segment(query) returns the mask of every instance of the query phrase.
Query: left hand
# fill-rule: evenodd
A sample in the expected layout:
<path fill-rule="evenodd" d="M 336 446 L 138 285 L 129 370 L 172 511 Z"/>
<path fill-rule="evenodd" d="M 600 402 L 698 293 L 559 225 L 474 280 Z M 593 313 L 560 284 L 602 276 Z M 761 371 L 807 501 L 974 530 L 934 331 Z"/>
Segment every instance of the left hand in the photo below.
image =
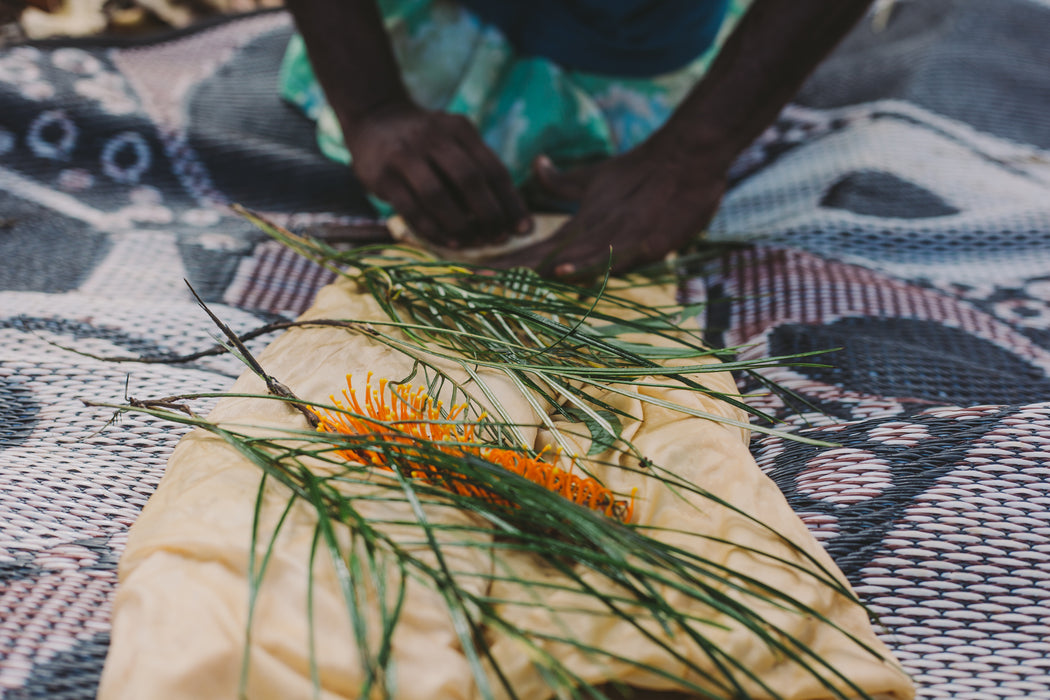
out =
<path fill-rule="evenodd" d="M 548 239 L 531 247 L 485 263 L 495 267 L 532 267 L 542 274 L 569 280 L 586 280 L 603 275 L 611 260 L 611 273 L 619 274 L 638 266 L 658 261 L 698 235 L 712 218 L 725 191 L 727 166 L 718 158 L 699 158 L 647 143 L 633 150 L 597 164 L 560 173 L 544 155 L 537 159 L 534 168 L 537 184 L 554 198 L 579 203 L 578 212 Z"/>

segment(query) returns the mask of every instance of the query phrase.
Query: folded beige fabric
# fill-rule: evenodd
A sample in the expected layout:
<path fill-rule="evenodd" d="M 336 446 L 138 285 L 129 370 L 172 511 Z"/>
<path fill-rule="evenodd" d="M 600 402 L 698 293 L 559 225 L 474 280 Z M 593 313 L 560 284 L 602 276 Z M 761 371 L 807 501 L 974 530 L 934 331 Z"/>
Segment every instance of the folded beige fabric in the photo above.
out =
<path fill-rule="evenodd" d="M 313 563 L 312 624 L 307 613 L 311 546 L 317 520 L 312 508 L 297 502 L 275 542 L 271 562 L 256 599 L 251 637 L 247 644 L 250 542 L 260 470 L 215 436 L 195 430 L 178 445 L 162 483 L 131 532 L 121 564 L 110 651 L 102 678 L 101 699 L 236 698 L 244 659 L 248 661 L 244 684 L 249 698 L 307 698 L 314 694 L 309 662 L 311 626 L 322 698 L 358 698 L 365 677 L 335 567 L 323 550 Z M 873 633 L 861 607 L 805 574 L 743 549 L 749 546 L 813 569 L 784 539 L 795 543 L 841 581 L 841 574 L 747 452 L 747 430 L 673 412 L 640 400 L 641 393 L 743 421 L 740 410 L 692 392 L 653 387 L 627 388 L 624 396 L 606 388 L 603 397 L 637 418 L 626 422 L 623 433 L 653 462 L 711 491 L 772 528 L 764 529 L 740 514 L 697 496 L 673 492 L 658 480 L 606 466 L 594 472 L 615 493 L 638 489 L 633 521 L 664 541 L 697 552 L 797 597 L 878 653 L 868 652 L 837 628 L 800 614 L 750 600 L 779 629 L 800 639 L 872 697 L 913 698 L 912 685 Z M 655 692 L 681 688 L 659 672 L 641 670 L 629 660 L 715 688 L 624 620 L 608 614 L 592 596 L 507 582 L 507 574 L 538 583 L 565 583 L 564 575 L 528 553 L 469 546 L 487 537 L 483 529 L 462 534 L 442 530 L 444 556 L 461 583 L 500 601 L 500 613 L 513 627 L 545 633 L 569 630 L 586 644 L 607 649 L 624 661 L 588 654 L 561 642 L 539 642 L 584 681 L 598 684 L 613 680 Z M 394 637 L 386 689 L 405 700 L 471 700 L 482 696 L 442 597 L 420 580 L 408 578 L 406 603 Z M 346 372 L 401 378 L 410 372 L 412 360 L 367 336 L 333 328 L 298 328 L 281 335 L 260 357 L 261 366 L 307 401 L 322 401 L 342 388 Z M 716 611 L 698 608 L 695 613 L 725 626 L 704 628 L 718 647 L 759 674 L 772 690 L 791 700 L 813 700 L 832 696 L 810 675 Z M 521 699 L 542 700 L 553 695 L 533 662 L 537 655 L 513 635 L 487 631 L 493 655 Z M 304 418 L 285 404 L 261 399 L 225 398 L 209 417 L 219 424 L 307 428 Z M 385 319 L 382 310 L 350 280 L 342 280 L 324 289 L 304 319 Z M 527 400 L 501 374 L 481 370 L 516 423 L 539 424 Z M 639 613 L 639 626 L 667 640 L 680 656 L 700 668 L 714 670 L 710 660 L 680 632 L 669 638 L 652 620 Z M 289 498 L 285 488 L 271 487 L 261 507 L 261 533 L 271 533 Z M 432 522 L 481 526 L 475 515 L 429 503 L 425 514 Z M 407 503 L 385 501 L 362 506 L 378 519 L 415 519 Z M 387 528 L 394 539 L 431 558 L 412 526 Z M 728 372 L 699 375 L 704 384 L 728 393 L 735 390 Z M 658 591 L 679 611 L 696 605 L 669 585 Z M 617 594 L 606 579 L 581 569 L 582 578 L 603 593 Z M 232 391 L 265 393 L 260 381 L 246 373 Z M 552 440 L 548 431 L 528 430 L 525 437 L 539 446 Z M 746 679 L 742 684 L 751 698 L 770 696 Z M 380 490 L 388 474 L 377 470 L 375 483 L 353 487 Z M 456 379 L 467 380 L 464 371 L 450 361 L 443 366 Z M 364 583 L 358 594 L 370 601 L 381 595 Z M 261 557 L 269 540 L 263 535 L 255 550 Z M 344 526 L 337 535 L 348 544 L 352 534 Z M 505 695 L 490 677 L 496 696 Z M 723 538 L 736 546 L 702 538 Z"/>

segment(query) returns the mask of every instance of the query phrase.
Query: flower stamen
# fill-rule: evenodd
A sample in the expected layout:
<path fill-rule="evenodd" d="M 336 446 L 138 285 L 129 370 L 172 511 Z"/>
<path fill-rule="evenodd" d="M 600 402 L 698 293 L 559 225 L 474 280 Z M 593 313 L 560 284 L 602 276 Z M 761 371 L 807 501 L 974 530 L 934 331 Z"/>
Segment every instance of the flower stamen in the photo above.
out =
<path fill-rule="evenodd" d="M 466 403 L 453 406 L 442 419 L 442 403 L 431 398 L 422 386 L 415 389 L 409 384 L 391 384 L 387 378 L 380 379 L 378 391 L 372 387 L 373 372 L 368 372 L 364 392 L 364 408 L 359 402 L 352 384 L 352 375 L 346 374 L 347 388 L 341 392 L 346 404 L 333 396 L 329 397 L 335 410 L 310 408 L 319 420 L 318 431 L 354 436 L 377 436 L 407 459 L 409 476 L 446 487 L 458 495 L 476 497 L 508 505 L 503 499 L 474 483 L 441 475 L 413 445 L 415 439 L 447 444 L 437 448 L 450 456 L 475 456 L 503 468 L 564 497 L 568 500 L 623 522 L 629 522 L 633 514 L 635 489 L 628 500 L 615 498 L 613 493 L 593 478 L 579 476 L 543 460 L 547 447 L 536 458 L 512 449 L 474 445 L 477 422 L 462 422 L 458 420 L 468 407 Z M 373 449 L 351 449 L 335 450 L 343 459 L 389 470 L 380 453 Z"/>

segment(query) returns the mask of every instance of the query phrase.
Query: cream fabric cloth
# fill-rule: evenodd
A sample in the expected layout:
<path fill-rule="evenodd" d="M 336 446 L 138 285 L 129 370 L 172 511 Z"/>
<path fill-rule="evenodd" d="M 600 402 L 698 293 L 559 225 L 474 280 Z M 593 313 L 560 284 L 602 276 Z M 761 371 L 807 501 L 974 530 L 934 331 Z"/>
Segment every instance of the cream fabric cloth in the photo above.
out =
<path fill-rule="evenodd" d="M 260 470 L 216 437 L 196 430 L 178 444 L 161 485 L 132 529 L 121 564 L 111 647 L 102 679 L 101 699 L 236 698 L 245 643 L 250 535 Z M 700 540 L 693 533 L 709 534 L 797 561 L 803 560 L 777 537 L 738 514 L 695 496 L 678 497 L 654 480 L 607 467 L 598 477 L 616 493 L 638 487 L 634 523 L 674 529 L 658 537 L 747 573 L 810 604 L 883 655 L 877 659 L 828 625 L 766 605 L 758 607 L 777 627 L 800 638 L 872 696 L 901 699 L 914 697 L 911 684 L 872 632 L 862 608 L 807 577 L 736 547 Z M 604 397 L 638 418 L 625 424 L 625 435 L 654 462 L 734 503 L 801 547 L 841 578 L 832 562 L 749 455 L 746 430 L 680 414 L 606 391 Z M 248 698 L 304 698 L 312 696 L 308 651 L 307 588 L 310 548 L 317 516 L 301 502 L 294 507 L 277 541 L 266 578 L 260 589 L 249 649 Z M 474 700 L 480 694 L 440 595 L 410 578 L 407 603 L 395 634 L 391 675 L 397 698 L 407 700 Z M 344 374 L 373 370 L 377 376 L 404 377 L 413 361 L 363 335 L 329 327 L 289 330 L 259 356 L 263 367 L 304 399 L 321 402 L 344 385 Z M 502 615 L 523 630 L 572 630 L 584 641 L 678 675 L 685 667 L 620 619 L 586 612 L 600 609 L 595 600 L 561 591 L 543 593 L 549 607 L 502 605 Z M 348 617 L 331 561 L 323 550 L 314 565 L 314 630 L 323 698 L 358 698 L 362 675 Z M 758 673 L 786 699 L 806 700 L 829 697 L 804 671 L 773 654 L 746 631 L 707 611 L 696 611 L 728 626 L 705 630 L 720 647 Z M 527 554 L 510 552 L 493 561 L 487 550 L 450 542 L 444 550 L 454 569 L 482 575 L 464 581 L 496 599 L 531 600 L 537 593 L 498 580 L 508 571 L 539 580 L 557 581 L 560 575 Z M 619 680 L 639 688 L 673 689 L 666 680 L 628 665 L 590 657 L 564 645 L 548 643 L 547 649 L 587 681 Z M 209 418 L 221 424 L 307 428 L 304 418 L 286 405 L 261 399 L 224 398 Z M 351 281 L 343 280 L 323 289 L 304 319 L 385 319 L 382 310 Z M 493 632 L 492 651 L 522 698 L 541 700 L 550 695 L 520 641 Z M 642 392 L 743 421 L 741 411 L 693 392 L 646 387 Z M 501 374 L 483 372 L 518 423 L 538 424 L 528 403 Z M 283 487 L 268 490 L 262 510 L 262 533 L 270 532 L 288 499 Z M 447 523 L 480 524 L 465 512 L 437 506 L 427 508 L 428 518 Z M 680 633 L 670 641 L 681 654 L 706 669 L 711 664 Z M 703 383 L 726 392 L 736 391 L 727 371 L 700 375 Z M 375 517 L 413 516 L 403 503 L 371 505 Z M 247 373 L 232 387 L 234 392 L 265 392 L 259 380 Z M 688 599 L 668 586 L 660 592 L 679 610 L 688 610 Z M 529 430 L 525 437 L 538 445 L 551 440 L 545 431 Z M 582 576 L 600 590 L 610 591 L 610 584 L 589 572 Z M 405 543 L 419 538 L 410 527 L 391 533 Z M 578 607 L 555 621 L 551 608 Z M 450 363 L 445 367 L 452 376 L 465 379 L 464 372 Z M 767 696 L 745 682 L 755 699 Z"/>

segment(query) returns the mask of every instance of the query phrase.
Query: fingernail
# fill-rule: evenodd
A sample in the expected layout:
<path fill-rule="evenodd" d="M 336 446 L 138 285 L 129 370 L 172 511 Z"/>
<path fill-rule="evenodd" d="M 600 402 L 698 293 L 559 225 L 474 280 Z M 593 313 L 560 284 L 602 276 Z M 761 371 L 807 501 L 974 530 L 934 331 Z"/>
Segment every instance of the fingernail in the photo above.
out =
<path fill-rule="evenodd" d="M 518 234 L 526 234 L 532 231 L 533 227 L 533 221 L 531 217 L 527 217 L 518 221 L 516 229 Z"/>
<path fill-rule="evenodd" d="M 555 274 L 560 277 L 563 277 L 573 275 L 576 271 L 576 265 L 569 263 L 563 263 L 565 264 L 558 265 L 555 269 Z"/>

